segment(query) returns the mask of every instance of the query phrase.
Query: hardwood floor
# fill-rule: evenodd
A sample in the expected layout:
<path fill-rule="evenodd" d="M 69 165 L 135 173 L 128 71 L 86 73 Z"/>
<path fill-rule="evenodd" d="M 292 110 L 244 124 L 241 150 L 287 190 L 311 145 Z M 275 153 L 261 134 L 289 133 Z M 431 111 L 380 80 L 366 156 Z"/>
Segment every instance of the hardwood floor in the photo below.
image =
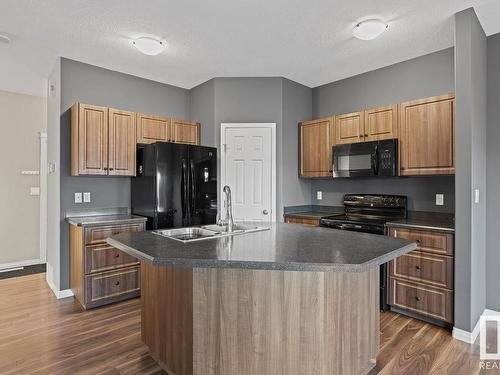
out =
<path fill-rule="evenodd" d="M 45 273 L 0 280 L 0 374 L 126 374 L 165 374 L 156 364 L 140 340 L 140 300 L 136 299 L 84 312 L 72 298 L 57 300 L 45 282 Z M 448 331 L 417 320 L 392 313 L 382 313 L 381 318 L 381 343 L 376 366 L 369 374 L 451 374 L 455 375 L 482 374 L 499 374 L 497 370 L 479 370 L 479 347 L 454 340 Z"/>

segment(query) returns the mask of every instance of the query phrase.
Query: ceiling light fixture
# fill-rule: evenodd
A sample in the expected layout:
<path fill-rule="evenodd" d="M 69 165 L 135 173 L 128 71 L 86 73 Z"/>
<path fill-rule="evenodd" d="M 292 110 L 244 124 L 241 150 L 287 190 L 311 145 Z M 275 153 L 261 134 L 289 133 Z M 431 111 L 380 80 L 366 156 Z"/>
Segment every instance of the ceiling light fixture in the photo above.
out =
<path fill-rule="evenodd" d="M 166 43 L 164 41 L 150 37 L 139 37 L 139 38 L 132 40 L 132 45 L 138 49 L 141 53 L 148 55 L 153 55 L 151 56 L 157 55 L 164 51 L 166 47 Z"/>
<path fill-rule="evenodd" d="M 356 24 L 353 30 L 353 36 L 359 39 L 364 40 L 372 40 L 376 38 L 381 35 L 384 31 L 388 29 L 388 25 L 380 20 L 374 19 L 370 19 L 368 20 L 362 21 Z"/>
<path fill-rule="evenodd" d="M 0 43 L 10 44 L 11 43 L 11 39 L 6 35 L 0 34 Z"/>

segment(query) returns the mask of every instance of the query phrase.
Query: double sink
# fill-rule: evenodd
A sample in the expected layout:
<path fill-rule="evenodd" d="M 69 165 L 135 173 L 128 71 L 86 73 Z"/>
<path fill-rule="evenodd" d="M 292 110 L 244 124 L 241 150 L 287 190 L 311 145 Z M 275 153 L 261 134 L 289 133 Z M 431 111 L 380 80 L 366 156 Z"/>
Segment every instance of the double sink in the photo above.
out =
<path fill-rule="evenodd" d="M 173 229 L 156 230 L 152 233 L 171 239 L 183 242 L 185 243 L 232 235 L 236 235 L 261 231 L 268 230 L 270 228 L 240 224 L 233 224 L 233 232 L 228 232 L 226 226 L 215 225 L 209 225 L 198 227 L 189 227 Z"/>

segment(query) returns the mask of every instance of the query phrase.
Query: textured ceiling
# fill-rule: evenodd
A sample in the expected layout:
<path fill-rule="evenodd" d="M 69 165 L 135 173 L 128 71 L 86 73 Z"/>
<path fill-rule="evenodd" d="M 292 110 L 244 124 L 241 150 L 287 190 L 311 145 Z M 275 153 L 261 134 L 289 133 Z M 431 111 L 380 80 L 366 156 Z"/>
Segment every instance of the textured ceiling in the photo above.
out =
<path fill-rule="evenodd" d="M 500 32 L 500 0 L 359 0 L 355 1 L 325 0 L 184 0 L 180 1 L 160 0 L 2 0 L 0 4 L 0 31 L 12 36 L 13 42 L 10 46 L 0 44 L 0 70 L 13 69 L 18 65 L 41 76 L 48 76 L 57 55 L 170 84 L 190 88 L 214 77 L 233 76 L 283 76 L 311 87 L 323 84 L 439 50 L 453 45 L 453 13 L 474 6 L 487 35 Z M 356 21 L 374 16 L 388 22 L 391 28 L 380 38 L 370 43 L 352 38 L 351 31 Z M 143 55 L 130 46 L 130 38 L 149 34 L 156 35 L 167 40 L 168 49 L 157 57 Z"/>

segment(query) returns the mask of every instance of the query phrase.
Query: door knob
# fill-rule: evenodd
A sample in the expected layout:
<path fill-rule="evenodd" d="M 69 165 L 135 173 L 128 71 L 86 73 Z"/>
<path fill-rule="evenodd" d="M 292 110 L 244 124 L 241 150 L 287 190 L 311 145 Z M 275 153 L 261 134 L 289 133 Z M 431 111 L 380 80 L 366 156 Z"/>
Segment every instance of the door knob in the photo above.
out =
<path fill-rule="evenodd" d="M 269 210 L 265 209 L 261 212 L 265 215 L 268 215 L 268 211 Z"/>

